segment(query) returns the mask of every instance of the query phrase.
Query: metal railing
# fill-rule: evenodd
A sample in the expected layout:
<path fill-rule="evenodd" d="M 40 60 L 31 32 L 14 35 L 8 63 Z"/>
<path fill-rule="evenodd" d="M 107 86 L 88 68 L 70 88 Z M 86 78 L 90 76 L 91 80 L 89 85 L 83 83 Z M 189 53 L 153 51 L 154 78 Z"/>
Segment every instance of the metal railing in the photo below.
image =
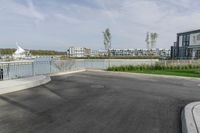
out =
<path fill-rule="evenodd" d="M 43 61 L 33 61 L 13 62 L 0 62 L 0 80 L 5 80 L 14 79 L 32 76 L 39 75 L 43 75 L 56 73 L 68 71 L 73 71 L 83 69 L 105 69 L 109 67 L 110 66 L 132 65 L 150 64 L 154 63 L 158 61 L 157 59 L 150 60 L 150 59 L 102 59 L 73 59 L 71 60 L 67 60 L 61 61 L 63 60 Z"/>

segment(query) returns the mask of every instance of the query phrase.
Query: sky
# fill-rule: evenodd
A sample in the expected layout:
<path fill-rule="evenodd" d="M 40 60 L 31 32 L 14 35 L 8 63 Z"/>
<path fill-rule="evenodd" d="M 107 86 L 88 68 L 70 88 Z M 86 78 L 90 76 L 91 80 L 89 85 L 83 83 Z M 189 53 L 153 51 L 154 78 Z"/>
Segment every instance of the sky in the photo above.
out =
<path fill-rule="evenodd" d="M 176 40 L 176 33 L 192 30 L 200 29 L 200 0 L 0 0 L 0 48 L 15 48 L 17 41 L 24 49 L 44 49 L 65 51 L 69 46 L 86 47 L 96 49 L 104 49 L 103 40 L 103 36 L 102 32 L 107 28 L 110 29 L 112 36 L 112 48 L 146 48 L 146 44 L 145 40 L 147 32 L 155 32 L 159 34 L 156 46 L 158 48 L 169 48 Z"/>

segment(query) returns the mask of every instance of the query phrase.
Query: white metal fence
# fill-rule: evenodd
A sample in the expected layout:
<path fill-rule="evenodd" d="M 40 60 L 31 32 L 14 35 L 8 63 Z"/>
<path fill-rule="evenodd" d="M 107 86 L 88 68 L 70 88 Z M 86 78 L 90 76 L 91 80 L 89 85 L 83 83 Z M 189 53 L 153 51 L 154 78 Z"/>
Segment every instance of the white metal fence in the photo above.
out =
<path fill-rule="evenodd" d="M 74 59 L 72 60 L 67 60 L 63 61 L 59 60 L 47 61 L 33 61 L 13 62 L 0 62 L 0 80 L 16 79 L 17 78 L 27 77 L 37 75 L 49 74 L 61 72 L 78 70 L 83 69 L 106 69 L 110 66 L 132 65 L 150 64 L 154 64 L 159 61 L 156 59 L 151 59 L 153 60 L 147 59 Z"/>

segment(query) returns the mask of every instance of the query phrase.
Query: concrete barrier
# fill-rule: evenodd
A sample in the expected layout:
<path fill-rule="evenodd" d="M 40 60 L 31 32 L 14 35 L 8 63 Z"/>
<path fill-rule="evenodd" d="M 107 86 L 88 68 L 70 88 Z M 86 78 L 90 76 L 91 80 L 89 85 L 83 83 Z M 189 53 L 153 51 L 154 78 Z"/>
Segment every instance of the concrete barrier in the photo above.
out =
<path fill-rule="evenodd" d="M 200 102 L 195 102 L 191 103 L 185 106 L 184 110 L 183 110 L 181 115 L 182 127 L 182 133 L 199 133 L 200 127 L 200 115 L 199 117 L 200 109 Z"/>

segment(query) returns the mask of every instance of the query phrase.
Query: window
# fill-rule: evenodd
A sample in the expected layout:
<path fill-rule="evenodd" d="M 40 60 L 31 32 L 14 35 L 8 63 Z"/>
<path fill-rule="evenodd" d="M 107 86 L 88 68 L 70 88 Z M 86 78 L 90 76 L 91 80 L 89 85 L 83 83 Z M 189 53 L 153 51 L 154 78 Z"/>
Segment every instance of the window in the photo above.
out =
<path fill-rule="evenodd" d="M 197 35 L 197 40 L 200 41 L 200 34 Z"/>

